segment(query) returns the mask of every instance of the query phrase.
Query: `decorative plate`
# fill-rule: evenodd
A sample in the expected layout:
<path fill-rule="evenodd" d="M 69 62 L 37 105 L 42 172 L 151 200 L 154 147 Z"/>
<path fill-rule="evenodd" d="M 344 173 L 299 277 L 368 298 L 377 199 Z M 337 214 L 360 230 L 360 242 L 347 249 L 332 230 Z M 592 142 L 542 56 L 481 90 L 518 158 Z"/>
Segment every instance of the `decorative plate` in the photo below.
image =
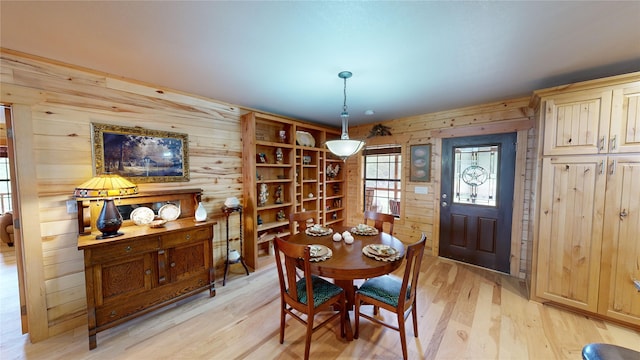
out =
<path fill-rule="evenodd" d="M 157 228 L 164 227 L 164 225 L 168 222 L 165 220 L 159 219 L 161 220 L 155 220 L 149 223 L 149 226 L 152 228 Z"/>
<path fill-rule="evenodd" d="M 309 245 L 310 249 L 310 261 L 315 262 L 323 261 L 332 257 L 332 250 L 329 248 L 323 245 L 317 244 L 312 244 L 314 245 Z"/>
<path fill-rule="evenodd" d="M 179 216 L 181 211 L 180 208 L 175 205 L 171 204 L 166 204 L 161 207 L 158 212 L 159 215 L 163 220 L 170 221 L 176 220 Z"/>
<path fill-rule="evenodd" d="M 362 250 L 363 254 L 367 256 L 375 259 L 381 261 L 394 261 L 402 258 L 401 254 L 396 249 L 391 247 L 387 245 L 379 244 L 371 244 L 366 246 Z"/>
<path fill-rule="evenodd" d="M 331 228 L 326 227 L 322 227 L 318 225 L 314 225 L 314 226 L 307 228 L 305 231 L 306 234 L 312 236 L 322 236 L 329 235 L 333 233 L 333 229 Z"/>
<path fill-rule="evenodd" d="M 311 133 L 304 131 L 296 131 L 296 140 L 299 145 L 304 146 L 311 147 L 315 147 L 315 139 Z"/>
<path fill-rule="evenodd" d="M 155 216 L 153 210 L 147 207 L 138 207 L 133 210 L 130 214 L 130 219 L 137 225 L 145 225 L 150 223 L 154 220 Z"/>
<path fill-rule="evenodd" d="M 376 235 L 380 232 L 374 227 L 364 224 L 360 224 L 350 230 L 352 231 L 351 232 L 357 235 Z"/>

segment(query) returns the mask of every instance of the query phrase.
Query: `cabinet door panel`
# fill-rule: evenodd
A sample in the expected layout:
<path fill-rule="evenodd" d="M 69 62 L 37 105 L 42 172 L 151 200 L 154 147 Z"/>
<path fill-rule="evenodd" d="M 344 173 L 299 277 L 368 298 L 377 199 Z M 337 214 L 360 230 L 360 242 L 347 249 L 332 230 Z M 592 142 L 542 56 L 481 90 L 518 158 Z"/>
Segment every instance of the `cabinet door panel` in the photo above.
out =
<path fill-rule="evenodd" d="M 544 155 L 596 154 L 607 151 L 607 146 L 609 135 L 609 125 L 611 113 L 611 91 L 585 91 L 558 96 L 545 100 L 544 117 L 545 121 L 544 130 Z"/>
<path fill-rule="evenodd" d="M 199 275 L 204 273 L 208 274 L 208 270 L 211 262 L 211 254 L 210 241 L 202 241 L 187 245 L 170 249 L 168 250 L 169 268 L 169 276 L 171 282 L 179 281 L 185 279 Z"/>
<path fill-rule="evenodd" d="M 151 254 L 139 254 L 141 255 L 131 256 L 100 265 L 94 266 L 95 284 L 100 284 L 94 288 L 96 292 L 95 297 L 97 306 L 107 303 L 120 301 L 132 296 L 145 292 L 153 287 L 152 280 L 153 269 L 152 262 L 153 258 Z"/>
<path fill-rule="evenodd" d="M 633 280 L 640 280 L 640 156 L 610 158 L 609 170 L 610 176 L 607 185 L 607 196 L 605 226 L 605 234 L 611 234 L 604 239 L 603 246 L 603 266 L 599 309 L 602 314 L 613 318 L 640 325 L 640 292 L 635 288 Z"/>
<path fill-rule="evenodd" d="M 603 230 L 604 197 L 606 178 L 604 162 L 606 158 L 601 156 L 581 157 L 544 158 L 543 163 L 540 205 L 540 226 L 538 256 L 538 274 L 535 293 L 540 297 L 589 311 L 597 311 L 601 245 Z"/>
<path fill-rule="evenodd" d="M 610 153 L 621 153 L 640 152 L 640 83 L 634 83 L 633 85 L 620 89 L 614 90 L 613 95 L 612 111 L 611 132 L 609 143 Z"/>

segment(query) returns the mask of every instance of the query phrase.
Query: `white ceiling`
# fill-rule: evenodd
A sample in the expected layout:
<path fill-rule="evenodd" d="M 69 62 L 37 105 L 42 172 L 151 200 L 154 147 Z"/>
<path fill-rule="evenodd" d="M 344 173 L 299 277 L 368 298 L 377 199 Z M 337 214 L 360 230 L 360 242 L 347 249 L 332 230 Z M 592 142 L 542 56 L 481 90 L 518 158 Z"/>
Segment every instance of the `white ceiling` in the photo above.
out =
<path fill-rule="evenodd" d="M 187 92 L 238 105 L 339 127 L 343 98 L 343 81 L 336 75 L 343 69 L 355 73 L 347 83 L 347 101 L 351 124 L 369 123 L 529 95 L 536 89 L 640 70 L 640 1 L 613 2 L 438 2 L 415 1 L 409 2 L 261 1 L 164 1 L 46 2 L 1 0 L 1 6 L 0 46 Z M 369 108 L 376 112 L 371 117 L 363 114 Z"/>

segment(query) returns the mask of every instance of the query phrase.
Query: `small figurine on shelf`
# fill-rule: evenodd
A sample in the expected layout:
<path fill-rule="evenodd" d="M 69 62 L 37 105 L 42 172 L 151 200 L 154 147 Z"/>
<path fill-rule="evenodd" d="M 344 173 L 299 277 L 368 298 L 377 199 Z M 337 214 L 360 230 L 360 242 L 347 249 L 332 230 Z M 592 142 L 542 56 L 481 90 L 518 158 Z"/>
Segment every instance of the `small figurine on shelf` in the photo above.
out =
<path fill-rule="evenodd" d="M 267 184 L 263 183 L 260 186 L 259 201 L 258 206 L 265 206 L 267 202 L 269 193 L 268 194 L 268 189 Z"/>
<path fill-rule="evenodd" d="M 279 133 L 279 139 L 281 143 L 286 143 L 287 136 L 286 135 L 286 130 L 280 130 Z"/>
<path fill-rule="evenodd" d="M 257 225 L 262 225 L 263 223 L 263 221 L 260 215 L 258 213 L 257 218 Z"/>
<path fill-rule="evenodd" d="M 332 215 L 332 219 L 335 220 L 336 220 L 338 215 L 337 212 L 334 212 Z"/>
<path fill-rule="evenodd" d="M 276 150 L 276 163 L 278 164 L 282 164 L 283 162 L 284 156 L 283 158 L 283 153 L 282 149 L 278 147 Z"/>
<path fill-rule="evenodd" d="M 335 195 L 341 194 L 340 193 L 340 185 L 337 183 L 333 185 L 333 191 Z"/>
<path fill-rule="evenodd" d="M 338 174 L 340 170 L 340 165 L 338 164 L 335 165 L 335 167 L 332 167 L 332 165 L 330 163 L 327 167 L 326 171 L 327 177 L 331 178 L 335 178 Z"/>
<path fill-rule="evenodd" d="M 259 153 L 257 154 L 258 158 L 258 161 L 261 163 L 267 163 L 267 158 L 265 153 Z"/>
<path fill-rule="evenodd" d="M 278 185 L 276 189 L 275 196 L 275 203 L 277 204 L 281 204 L 283 203 L 282 196 L 282 185 Z"/>
<path fill-rule="evenodd" d="M 279 210 L 276 215 L 277 222 L 278 221 L 284 221 L 286 217 L 284 211 L 285 210 Z"/>

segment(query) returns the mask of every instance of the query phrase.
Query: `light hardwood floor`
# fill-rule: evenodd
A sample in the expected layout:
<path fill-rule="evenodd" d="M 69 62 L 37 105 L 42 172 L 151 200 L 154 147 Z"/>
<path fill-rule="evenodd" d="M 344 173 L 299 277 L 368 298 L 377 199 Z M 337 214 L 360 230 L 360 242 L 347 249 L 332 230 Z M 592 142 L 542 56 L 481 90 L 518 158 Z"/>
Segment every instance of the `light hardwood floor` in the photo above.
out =
<path fill-rule="evenodd" d="M 275 266 L 244 276 L 242 267 L 235 266 L 225 288 L 218 280 L 216 297 L 210 299 L 205 292 L 187 300 L 98 334 L 98 348 L 89 352 L 86 326 L 35 344 L 30 343 L 27 336 L 20 335 L 15 267 L 15 257 L 11 249 L 2 243 L 0 250 L 0 277 L 2 289 L 0 296 L 0 359 L 15 359 L 300 359 L 304 352 L 304 326 L 288 317 L 284 344 L 279 344 L 279 293 Z M 414 338 L 411 326 L 407 325 L 409 355 L 411 359 L 581 359 L 580 352 L 584 344 L 592 342 L 613 343 L 640 351 L 640 332 L 527 300 L 522 282 L 507 276 L 427 255 L 423 263 L 418 294 L 419 338 Z M 398 333 L 362 320 L 360 338 L 350 343 L 340 338 L 337 322 L 314 333 L 311 349 L 311 359 L 401 359 Z"/>

